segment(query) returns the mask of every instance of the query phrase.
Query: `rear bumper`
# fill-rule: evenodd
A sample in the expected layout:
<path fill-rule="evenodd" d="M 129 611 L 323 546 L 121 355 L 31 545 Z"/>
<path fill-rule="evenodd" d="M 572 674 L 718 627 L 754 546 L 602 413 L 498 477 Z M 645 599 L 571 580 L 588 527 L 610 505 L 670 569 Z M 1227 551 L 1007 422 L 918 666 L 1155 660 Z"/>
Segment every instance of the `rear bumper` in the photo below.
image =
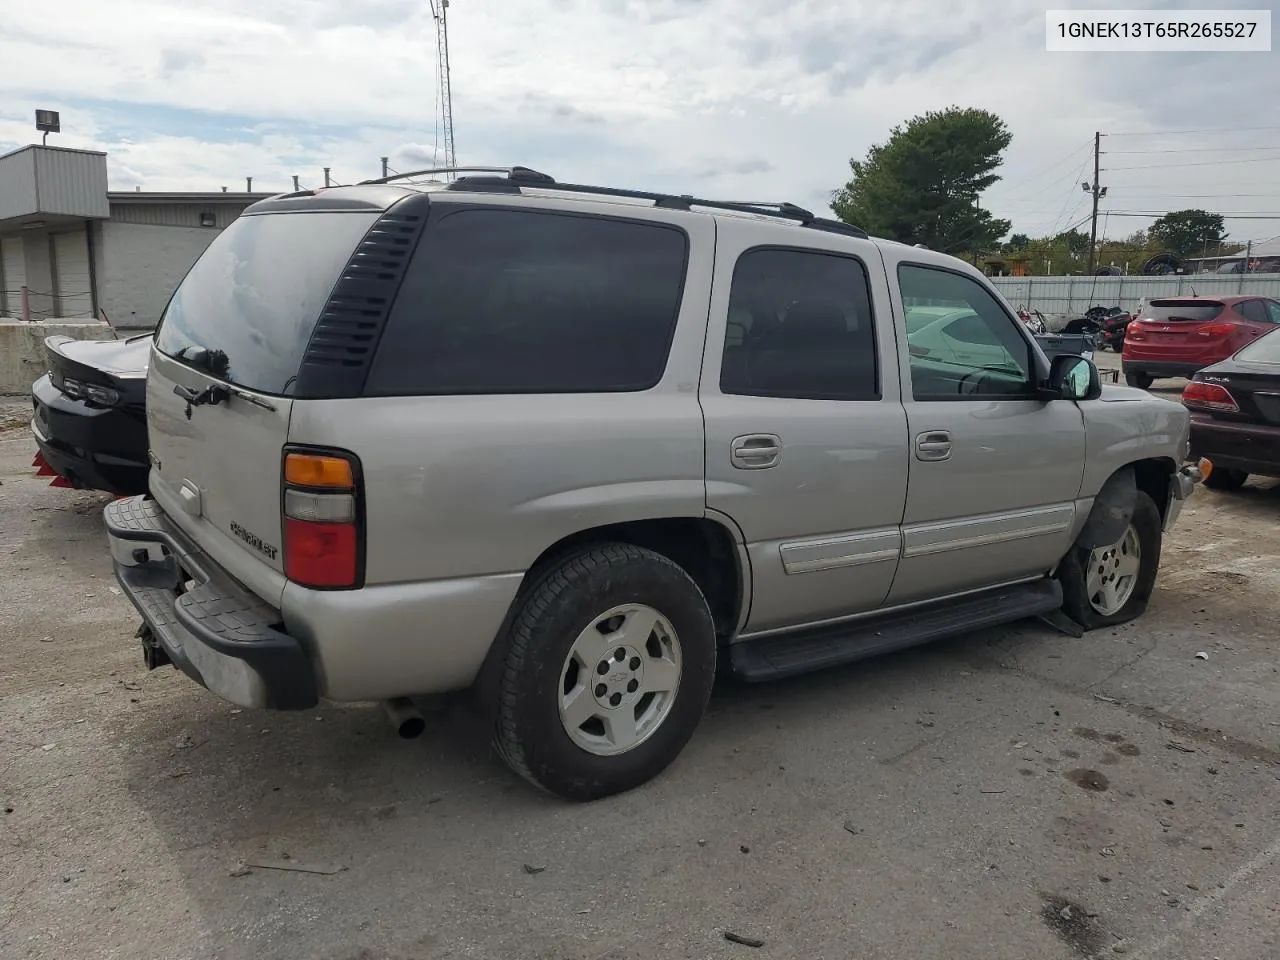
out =
<path fill-rule="evenodd" d="M 31 390 L 33 405 L 32 434 L 44 458 L 56 473 L 77 485 L 123 495 L 135 495 L 146 491 L 149 468 L 146 425 L 137 415 L 118 408 L 97 408 L 62 394 L 45 375 L 35 381 Z"/>
<path fill-rule="evenodd" d="M 1204 414 L 1193 414 L 1191 418 L 1190 445 L 1192 458 L 1206 458 L 1217 468 L 1232 469 L 1265 476 L 1280 476 L 1280 427 L 1257 424 L 1245 424 L 1220 421 Z"/>
<path fill-rule="evenodd" d="M 280 614 L 222 572 L 184 535 L 165 519 L 156 502 L 141 496 L 109 503 L 104 514 L 117 579 L 162 648 L 181 671 L 218 696 L 243 706 L 287 710 L 308 709 L 318 702 L 317 684 L 311 660 L 300 641 L 284 633 Z"/>
<path fill-rule="evenodd" d="M 1125 374 L 1135 373 L 1148 375 L 1159 378 L 1190 378 L 1206 365 L 1194 362 L 1176 362 L 1135 358 L 1131 359 L 1127 356 L 1122 359 L 1122 367 Z"/>

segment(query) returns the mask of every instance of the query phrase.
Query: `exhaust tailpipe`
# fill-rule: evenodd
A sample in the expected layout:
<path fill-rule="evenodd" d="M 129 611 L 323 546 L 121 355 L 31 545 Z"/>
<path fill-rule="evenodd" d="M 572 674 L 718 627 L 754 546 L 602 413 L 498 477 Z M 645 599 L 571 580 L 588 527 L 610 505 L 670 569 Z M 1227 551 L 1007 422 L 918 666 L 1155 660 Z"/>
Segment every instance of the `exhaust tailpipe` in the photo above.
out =
<path fill-rule="evenodd" d="M 425 721 L 422 715 L 408 697 L 400 697 L 383 701 L 383 706 L 398 735 L 404 739 L 412 739 L 421 735 L 425 729 Z"/>

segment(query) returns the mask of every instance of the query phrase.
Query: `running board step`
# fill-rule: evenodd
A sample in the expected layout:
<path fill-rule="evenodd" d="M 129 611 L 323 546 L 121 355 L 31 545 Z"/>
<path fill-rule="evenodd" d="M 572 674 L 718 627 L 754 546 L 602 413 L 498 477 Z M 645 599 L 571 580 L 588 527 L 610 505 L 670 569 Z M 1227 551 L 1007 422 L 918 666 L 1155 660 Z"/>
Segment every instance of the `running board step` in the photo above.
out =
<path fill-rule="evenodd" d="M 933 640 L 1049 613 L 1062 607 L 1062 590 L 1057 580 L 1045 579 L 970 595 L 955 600 L 841 624 L 744 640 L 730 645 L 728 652 L 731 673 L 748 682 L 772 680 L 806 673 L 921 644 Z"/>

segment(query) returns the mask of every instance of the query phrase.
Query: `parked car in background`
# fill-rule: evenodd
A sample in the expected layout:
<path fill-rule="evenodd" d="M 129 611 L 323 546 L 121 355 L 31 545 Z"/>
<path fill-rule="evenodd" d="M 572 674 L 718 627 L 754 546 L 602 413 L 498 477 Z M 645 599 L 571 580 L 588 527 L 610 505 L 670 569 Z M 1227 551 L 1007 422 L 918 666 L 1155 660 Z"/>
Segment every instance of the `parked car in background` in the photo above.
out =
<path fill-rule="evenodd" d="M 1147 389 L 1157 378 L 1190 377 L 1199 370 L 1228 358 L 1257 338 L 1273 330 L 1280 321 L 1280 304 L 1274 300 L 1252 296 L 1183 297 L 1152 300 L 1126 329 L 1121 365 L 1129 386 Z"/>
<path fill-rule="evenodd" d="M 1191 414 L 1190 456 L 1208 460 L 1212 466 L 1204 482 L 1210 489 L 1233 490 L 1242 486 L 1251 474 L 1280 478 L 1280 334 L 1279 330 L 1268 334 L 1245 347 L 1229 359 L 1198 371 L 1184 390 L 1182 401 Z"/>
<path fill-rule="evenodd" d="M 986 276 L 954 257 L 883 240 L 805 210 L 567 184 L 522 167 L 440 185 L 364 184 L 261 200 L 215 238 L 176 290 L 158 327 L 148 379 L 152 495 L 113 502 L 103 514 L 117 577 L 146 624 L 139 634 L 148 666 L 171 662 L 219 696 L 250 708 L 309 709 L 320 700 L 382 700 L 402 734 L 422 731 L 409 696 L 471 689 L 492 719 L 495 747 L 517 773 L 548 791 L 583 801 L 635 787 L 664 770 L 695 732 L 719 671 L 753 682 L 791 676 L 961 632 L 1061 610 L 1087 630 L 1141 616 L 1155 585 L 1164 530 L 1174 523 L 1196 477 L 1184 469 L 1189 413 L 1177 403 L 1102 384 L 1092 362 L 1075 355 L 1048 360 Z"/>
<path fill-rule="evenodd" d="M 48 372 L 32 385 L 33 416 L 31 429 L 40 451 L 34 464 L 54 485 L 101 490 L 119 495 L 145 494 L 149 470 L 145 402 L 145 389 L 152 334 L 145 334 L 124 340 L 87 341 L 59 335 L 45 338 Z"/>

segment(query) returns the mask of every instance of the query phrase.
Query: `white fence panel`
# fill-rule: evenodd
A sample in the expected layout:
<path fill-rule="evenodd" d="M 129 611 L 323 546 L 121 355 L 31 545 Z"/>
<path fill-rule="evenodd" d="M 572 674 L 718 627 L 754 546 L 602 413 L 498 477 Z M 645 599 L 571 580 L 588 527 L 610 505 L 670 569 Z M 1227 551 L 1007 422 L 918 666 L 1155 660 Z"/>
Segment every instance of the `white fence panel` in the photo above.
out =
<path fill-rule="evenodd" d="M 1005 277 L 991 278 L 994 284 L 1011 304 L 1051 315 L 1079 315 L 1094 305 L 1135 309 L 1139 303 L 1162 297 L 1250 295 L 1280 299 L 1280 274 L 1222 275 L 1193 274 L 1164 277 L 1129 276 L 1115 277 L 1078 276 L 1068 277 Z"/>

